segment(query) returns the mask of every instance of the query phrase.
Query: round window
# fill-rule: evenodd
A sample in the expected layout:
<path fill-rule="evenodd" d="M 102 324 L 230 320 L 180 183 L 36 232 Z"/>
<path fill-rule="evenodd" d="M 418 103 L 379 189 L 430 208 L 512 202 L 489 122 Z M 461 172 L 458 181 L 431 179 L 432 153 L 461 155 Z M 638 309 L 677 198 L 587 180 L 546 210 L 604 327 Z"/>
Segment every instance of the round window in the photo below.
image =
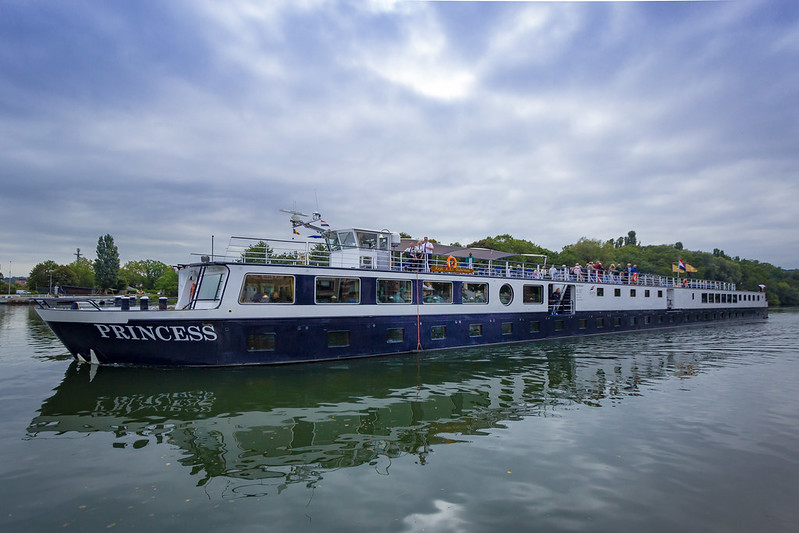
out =
<path fill-rule="evenodd" d="M 513 298 L 513 291 L 512 287 L 508 284 L 504 284 L 500 289 L 499 294 L 499 298 L 502 304 L 506 305 L 510 304 Z"/>

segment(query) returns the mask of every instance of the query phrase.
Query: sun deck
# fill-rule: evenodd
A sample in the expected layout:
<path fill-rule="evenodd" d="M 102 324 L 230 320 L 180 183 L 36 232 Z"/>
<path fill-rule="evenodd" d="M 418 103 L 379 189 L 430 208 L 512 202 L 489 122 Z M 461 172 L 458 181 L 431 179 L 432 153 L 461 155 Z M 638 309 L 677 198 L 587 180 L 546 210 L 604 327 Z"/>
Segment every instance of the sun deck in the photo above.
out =
<path fill-rule="evenodd" d="M 331 267 L 432 274 L 447 273 L 458 273 L 484 277 L 558 281 L 562 282 L 601 283 L 658 287 L 676 287 L 736 291 L 736 283 L 643 273 L 617 275 L 603 271 L 582 272 L 577 276 L 565 265 L 546 265 L 546 256 L 542 256 L 543 262 L 524 261 L 528 256 L 481 248 L 467 248 L 435 244 L 435 253 L 415 258 L 406 243 L 398 241 L 392 247 L 391 233 L 353 229 L 333 232 L 333 239 L 287 240 L 244 237 L 232 237 L 223 255 L 202 255 L 203 262 L 233 262 L 240 263 Z"/>

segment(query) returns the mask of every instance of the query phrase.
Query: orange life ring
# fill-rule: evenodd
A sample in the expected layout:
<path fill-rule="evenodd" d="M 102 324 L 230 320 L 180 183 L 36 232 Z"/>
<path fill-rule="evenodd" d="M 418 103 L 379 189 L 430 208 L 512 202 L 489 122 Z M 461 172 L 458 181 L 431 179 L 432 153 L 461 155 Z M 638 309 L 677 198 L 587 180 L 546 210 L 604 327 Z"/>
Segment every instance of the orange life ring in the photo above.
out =
<path fill-rule="evenodd" d="M 636 272 L 637 273 L 633 273 L 632 276 L 633 283 L 634 283 L 638 281 L 638 273 Z"/>
<path fill-rule="evenodd" d="M 682 281 L 682 285 L 684 288 L 688 286 L 688 281 L 687 279 L 683 279 Z"/>
<path fill-rule="evenodd" d="M 446 261 L 446 264 L 447 268 L 456 268 L 458 267 L 458 263 L 455 257 L 451 256 L 449 256 Z"/>

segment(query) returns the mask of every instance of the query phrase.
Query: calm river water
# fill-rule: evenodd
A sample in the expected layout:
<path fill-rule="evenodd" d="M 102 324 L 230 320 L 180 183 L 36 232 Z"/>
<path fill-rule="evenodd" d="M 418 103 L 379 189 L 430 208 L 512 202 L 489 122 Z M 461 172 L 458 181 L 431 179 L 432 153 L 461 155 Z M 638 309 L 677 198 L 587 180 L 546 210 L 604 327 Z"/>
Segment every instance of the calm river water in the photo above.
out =
<path fill-rule="evenodd" d="M 351 531 L 388 532 L 578 531 L 703 532 L 799 531 L 799 311 L 773 312 L 768 320 L 508 346 L 274 368 L 180 369 L 108 368 L 74 364 L 60 344 L 30 308 L 0 306 L 0 525 L 2 531 Z"/>

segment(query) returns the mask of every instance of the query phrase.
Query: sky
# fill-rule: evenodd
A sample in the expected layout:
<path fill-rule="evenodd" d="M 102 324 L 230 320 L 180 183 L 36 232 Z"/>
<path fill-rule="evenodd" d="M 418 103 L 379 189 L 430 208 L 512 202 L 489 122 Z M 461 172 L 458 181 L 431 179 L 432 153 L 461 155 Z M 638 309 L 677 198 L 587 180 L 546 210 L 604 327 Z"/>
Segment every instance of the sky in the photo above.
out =
<path fill-rule="evenodd" d="M 1 0 L 0 11 L 0 273 L 22 276 L 39 262 L 72 263 L 76 249 L 94 260 L 98 238 L 111 233 L 123 262 L 150 258 L 173 265 L 197 260 L 192 254 L 223 250 L 230 236 L 292 238 L 286 208 L 319 213 L 333 227 L 384 228 L 450 244 L 506 234 L 558 251 L 582 238 L 615 239 L 633 229 L 643 245 L 682 242 L 686 250 L 723 250 L 729 255 L 799 269 L 799 3 L 780 0 L 645 2 L 485 2 L 390 0 L 182 0 L 133 2 Z"/>

